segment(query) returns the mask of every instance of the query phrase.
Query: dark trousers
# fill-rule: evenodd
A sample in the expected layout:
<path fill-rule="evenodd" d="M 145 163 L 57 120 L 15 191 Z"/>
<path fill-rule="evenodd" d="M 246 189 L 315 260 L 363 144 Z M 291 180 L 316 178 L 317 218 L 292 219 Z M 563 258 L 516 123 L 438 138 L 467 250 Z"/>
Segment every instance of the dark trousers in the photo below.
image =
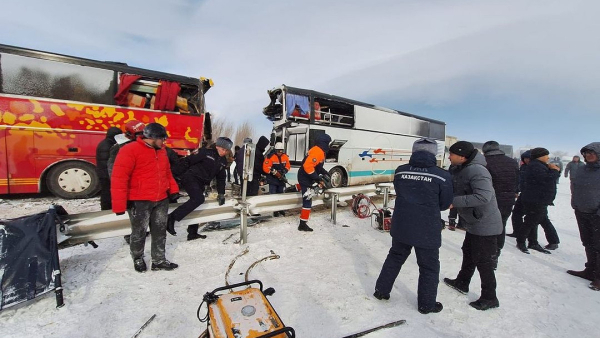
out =
<path fill-rule="evenodd" d="M 501 215 L 503 225 L 503 229 L 502 234 L 498 235 L 497 244 L 499 252 L 503 249 L 505 243 L 506 227 L 507 222 L 511 214 L 513 208 L 513 204 L 501 204 L 499 203 L 498 205 Z"/>
<path fill-rule="evenodd" d="M 227 181 L 230 182 L 231 182 L 231 176 L 230 167 L 227 167 L 226 169 Z"/>
<path fill-rule="evenodd" d="M 240 175 L 237 169 L 237 168 L 233 171 L 233 175 L 235 184 L 240 184 L 241 180 Z"/>
<path fill-rule="evenodd" d="M 100 198 L 101 210 L 111 210 L 112 208 L 111 198 L 110 183 L 110 178 L 108 177 L 99 177 L 99 181 L 101 188 L 100 194 Z"/>
<path fill-rule="evenodd" d="M 258 175 L 253 175 L 253 180 L 247 182 L 247 189 L 246 196 L 257 196 L 260 186 L 260 176 Z"/>
<path fill-rule="evenodd" d="M 279 194 L 284 192 L 284 186 L 281 185 L 269 184 L 269 193 L 272 194 Z"/>
<path fill-rule="evenodd" d="M 517 235 L 517 237 L 520 231 L 521 233 L 524 222 L 523 220 L 525 212 L 523 208 L 523 204 L 520 195 L 513 208 L 511 220 L 512 220 L 513 229 L 513 233 Z M 549 219 L 546 212 L 546 216 L 540 223 L 545 233 L 545 236 L 549 244 L 558 244 L 560 243 L 558 235 L 555 228 L 552 223 Z M 535 228 L 531 229 L 527 237 L 529 244 L 534 244 L 538 243 L 538 228 L 536 224 Z"/>
<path fill-rule="evenodd" d="M 496 300 L 496 282 L 494 270 L 494 262 L 497 252 L 497 235 L 491 236 L 478 236 L 467 232 L 462 246 L 463 258 L 461 269 L 457 277 L 457 283 L 468 286 L 477 268 L 481 279 L 481 299 Z"/>
<path fill-rule="evenodd" d="M 146 238 L 146 231 L 150 226 L 151 240 L 151 255 L 153 263 L 160 263 L 166 260 L 165 256 L 166 230 L 169 202 L 167 198 L 157 202 L 145 201 L 130 201 L 129 204 L 128 212 L 131 223 L 130 252 L 133 259 L 143 258 Z"/>
<path fill-rule="evenodd" d="M 184 175 L 181 182 L 182 186 L 188 194 L 189 200 L 184 203 L 174 210 L 170 215 L 175 221 L 180 221 L 203 203 L 204 203 L 205 199 L 204 193 L 206 184 L 205 182 L 197 179 L 191 175 Z M 198 228 L 198 224 L 188 225 L 188 233 L 197 233 Z"/>
<path fill-rule="evenodd" d="M 596 214 L 585 213 L 575 210 L 575 214 L 579 229 L 581 241 L 585 249 L 587 259 L 586 268 L 595 272 L 595 278 L 600 280 L 600 216 Z"/>
<path fill-rule="evenodd" d="M 431 309 L 435 307 L 439 277 L 440 266 L 439 257 L 439 249 L 427 249 L 414 247 L 419 268 L 418 293 L 418 308 Z M 401 242 L 392 238 L 392 246 L 388 254 L 376 283 L 376 289 L 382 294 L 389 294 L 398 275 L 403 265 L 411 252 L 412 246 Z"/>
<path fill-rule="evenodd" d="M 526 203 L 522 203 L 522 210 L 525 215 L 521 228 L 517 233 L 517 242 L 524 243 L 527 238 L 529 241 L 529 245 L 539 244 L 538 241 L 537 230 L 539 224 L 544 229 L 547 240 L 549 244 L 559 244 L 559 238 L 555 228 L 548 217 L 547 205 L 532 204 Z"/>

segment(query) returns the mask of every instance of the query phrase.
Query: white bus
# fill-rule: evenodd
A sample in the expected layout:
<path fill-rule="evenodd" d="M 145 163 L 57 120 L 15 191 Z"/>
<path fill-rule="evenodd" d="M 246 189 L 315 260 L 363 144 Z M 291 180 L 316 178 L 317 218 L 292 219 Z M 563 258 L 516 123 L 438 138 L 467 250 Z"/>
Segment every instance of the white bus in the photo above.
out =
<path fill-rule="evenodd" d="M 268 91 L 271 101 L 262 111 L 273 124 L 271 142 L 280 141 L 284 143 L 286 152 L 290 158 L 292 169 L 287 177 L 291 183 L 297 181 L 297 171 L 303 159 L 319 134 L 326 133 L 333 139 L 326 160 L 325 167 L 331 175 L 334 187 L 393 181 L 394 172 L 399 165 L 408 163 L 411 154 L 412 145 L 415 140 L 424 137 L 432 138 L 438 141 L 438 152 L 437 161 L 440 167 L 444 163 L 445 123 L 422 117 L 353 100 L 309 90 L 283 86 Z"/>

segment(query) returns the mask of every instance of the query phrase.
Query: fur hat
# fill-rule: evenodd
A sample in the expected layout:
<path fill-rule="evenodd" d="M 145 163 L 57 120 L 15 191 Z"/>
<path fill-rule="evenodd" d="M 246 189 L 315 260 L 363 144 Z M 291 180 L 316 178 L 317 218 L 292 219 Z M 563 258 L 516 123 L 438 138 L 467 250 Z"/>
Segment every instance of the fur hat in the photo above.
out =
<path fill-rule="evenodd" d="M 500 150 L 499 145 L 499 143 L 495 141 L 488 141 L 483 144 L 482 149 L 483 153 L 487 153 L 487 152 L 496 150 Z"/>
<path fill-rule="evenodd" d="M 422 138 L 418 140 L 417 140 L 413 143 L 412 152 L 414 153 L 420 151 L 425 151 L 430 153 L 434 155 L 435 157 L 437 154 L 437 149 L 438 151 L 437 142 L 436 143 L 435 140 L 427 138 Z"/>
<path fill-rule="evenodd" d="M 468 158 L 472 155 L 475 150 L 474 146 L 470 142 L 464 141 L 459 141 L 455 143 L 449 148 L 450 153 L 451 153 Z"/>
<path fill-rule="evenodd" d="M 227 150 L 231 150 L 233 143 L 229 138 L 225 137 L 218 137 L 215 143 L 216 146 L 223 148 Z"/>
<path fill-rule="evenodd" d="M 526 159 L 531 159 L 531 151 L 529 150 L 526 151 L 521 154 L 521 160 L 524 161 Z"/>
<path fill-rule="evenodd" d="M 543 156 L 548 155 L 549 155 L 549 151 L 547 149 L 540 147 L 536 148 L 531 149 L 531 159 L 536 159 Z"/>

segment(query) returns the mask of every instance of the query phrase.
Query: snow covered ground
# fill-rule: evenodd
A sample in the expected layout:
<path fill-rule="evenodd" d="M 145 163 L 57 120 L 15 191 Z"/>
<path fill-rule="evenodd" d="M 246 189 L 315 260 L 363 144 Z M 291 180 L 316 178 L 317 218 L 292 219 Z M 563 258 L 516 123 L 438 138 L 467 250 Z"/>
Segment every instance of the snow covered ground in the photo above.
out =
<path fill-rule="evenodd" d="M 462 295 L 440 283 L 437 299 L 445 305 L 440 314 L 420 315 L 416 309 L 416 298 L 418 271 L 414 254 L 409 258 L 396 282 L 389 301 L 379 301 L 372 297 L 375 281 L 391 244 L 390 234 L 372 230 L 369 220 L 356 219 L 348 208 L 340 208 L 337 225 L 332 224 L 325 209 L 313 214 L 309 224 L 316 230 L 312 233 L 297 232 L 297 215 L 264 222 L 249 229 L 249 253 L 238 259 L 230 275 L 230 282 L 243 282 L 243 274 L 251 263 L 274 252 L 282 258 L 263 262 L 252 270 L 250 276 L 277 290 L 270 300 L 284 322 L 295 329 L 298 337 L 339 337 L 400 319 L 407 319 L 406 325 L 371 333 L 368 338 L 387 337 L 598 337 L 597 311 L 600 307 L 600 293 L 588 289 L 589 282 L 566 274 L 566 269 L 583 269 L 585 258 L 570 202 L 569 181 L 562 178 L 554 207 L 548 209 L 561 239 L 560 248 L 548 256 L 537 252 L 527 255 L 516 250 L 514 238 L 508 238 L 497 272 L 499 308 L 483 312 L 471 308 L 468 303 L 479 298 L 480 282 L 476 272 L 468 295 Z M 56 310 L 53 294 L 36 301 L 0 312 L 1 337 L 130 337 L 155 313 L 155 318 L 139 337 L 197 337 L 206 327 L 196 319 L 196 311 L 204 293 L 224 285 L 224 276 L 229 262 L 245 248 L 232 242 L 238 237 L 238 229 L 207 233 L 207 240 L 185 241 L 185 228 L 180 228 L 178 237 L 168 236 L 167 257 L 181 266 L 176 271 L 135 273 L 128 249 L 121 237 L 98 241 L 99 249 L 81 246 L 60 250 L 66 307 Z M 461 245 L 465 232 L 443 230 L 440 279 L 457 275 L 461 261 Z M 22 200 L 6 199 L 0 202 L 0 217 L 12 217 L 45 210 L 52 198 Z M 97 198 L 83 201 L 60 201 L 70 213 L 98 210 Z M 540 244 L 547 244 L 540 229 Z M 149 240 L 146 250 L 149 259 Z"/>

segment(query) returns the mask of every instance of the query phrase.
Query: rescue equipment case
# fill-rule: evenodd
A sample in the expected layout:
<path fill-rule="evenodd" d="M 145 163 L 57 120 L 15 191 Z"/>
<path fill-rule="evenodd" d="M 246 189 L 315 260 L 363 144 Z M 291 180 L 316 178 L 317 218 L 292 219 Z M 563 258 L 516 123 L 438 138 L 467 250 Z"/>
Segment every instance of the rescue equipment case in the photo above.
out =
<path fill-rule="evenodd" d="M 201 322 L 207 322 L 207 331 L 208 335 L 204 334 L 199 337 L 222 338 L 296 338 L 293 328 L 285 326 L 263 292 L 263 283 L 257 279 L 245 282 L 221 287 L 205 294 L 203 300 L 198 309 L 198 317 Z M 207 313 L 204 318 L 200 318 L 200 310 L 205 302 L 207 306 Z M 273 295 L 274 289 L 268 288 L 266 295 Z M 253 284 L 258 284 L 259 288 L 252 287 Z M 228 294 L 221 292 L 229 290 Z M 242 289 L 245 285 L 248 288 Z"/>

